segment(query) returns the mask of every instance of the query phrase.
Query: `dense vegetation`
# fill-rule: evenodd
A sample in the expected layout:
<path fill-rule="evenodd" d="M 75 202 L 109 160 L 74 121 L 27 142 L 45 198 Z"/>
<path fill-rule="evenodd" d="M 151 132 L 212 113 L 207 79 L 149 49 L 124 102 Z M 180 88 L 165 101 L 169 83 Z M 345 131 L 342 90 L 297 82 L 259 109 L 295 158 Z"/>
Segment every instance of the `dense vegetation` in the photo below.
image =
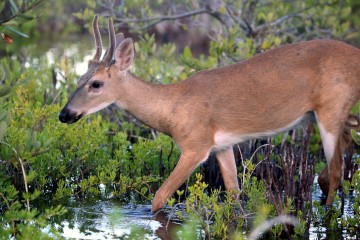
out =
<path fill-rule="evenodd" d="M 153 82 L 172 83 L 186 78 L 196 71 L 220 66 L 247 59 L 256 54 L 284 44 L 317 38 L 333 38 L 343 40 L 359 46 L 360 6 L 357 1 L 320 0 L 316 1 L 255 0 L 251 1 L 168 1 L 164 0 L 106 1 L 64 1 L 8 0 L 0 3 L 0 32 L 3 38 L 0 47 L 0 228 L 0 238 L 32 239 L 43 238 L 61 238 L 59 231 L 52 223 L 52 219 L 65 213 L 67 209 L 61 205 L 61 200 L 72 197 L 80 199 L 116 199 L 123 202 L 150 202 L 154 193 L 176 165 L 180 153 L 170 138 L 142 125 L 126 113 L 113 107 L 88 117 L 73 125 L 63 125 L 58 120 L 58 114 L 75 88 L 79 73 L 76 68 L 93 47 L 88 28 L 95 13 L 102 15 L 103 27 L 107 16 L 112 16 L 118 29 L 135 38 L 136 60 L 132 71 L 138 76 Z M 236 201 L 217 188 L 221 183 L 208 181 L 214 163 L 212 159 L 193 174 L 187 186 L 183 186 L 169 202 L 169 216 L 186 221 L 195 221 L 203 231 L 198 232 L 195 224 L 184 224 L 185 231 L 179 232 L 178 238 L 193 238 L 195 234 L 199 238 L 226 238 L 233 234 L 241 240 L 243 230 L 263 223 L 266 219 L 285 214 L 296 215 L 300 222 L 293 230 L 287 225 L 278 225 L 271 230 L 268 237 L 291 236 L 301 239 L 311 224 L 328 227 L 335 232 L 343 226 L 349 235 L 356 235 L 359 227 L 360 181 L 359 171 L 355 171 L 349 180 L 344 183 L 343 192 L 347 195 L 354 194 L 353 215 L 341 216 L 340 197 L 335 202 L 335 210 L 328 218 L 326 210 L 319 203 L 310 201 L 314 174 L 324 166 L 317 128 L 309 128 L 293 131 L 289 135 L 276 137 L 268 142 L 258 141 L 236 147 L 240 183 L 242 187 L 241 201 Z M 285 180 L 297 186 L 300 181 L 303 187 L 290 191 L 282 187 Z M 290 172 L 281 164 L 285 161 L 292 162 L 297 173 Z M 349 154 L 352 169 L 358 167 Z M 167 30 L 168 37 L 161 31 L 160 24 Z M 51 206 L 41 207 L 45 202 L 52 202 Z M 200 52 L 196 40 L 204 47 Z M 281 143 L 285 141 L 287 147 L 280 149 Z M 275 175 L 279 168 L 283 175 Z M 305 162 L 308 168 L 301 168 Z"/>

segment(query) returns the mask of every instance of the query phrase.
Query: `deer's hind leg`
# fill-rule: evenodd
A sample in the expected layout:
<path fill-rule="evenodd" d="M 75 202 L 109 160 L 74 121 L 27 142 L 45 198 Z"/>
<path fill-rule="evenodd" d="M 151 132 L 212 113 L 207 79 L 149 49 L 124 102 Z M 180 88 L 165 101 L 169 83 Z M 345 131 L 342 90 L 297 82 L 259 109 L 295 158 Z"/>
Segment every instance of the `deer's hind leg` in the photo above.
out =
<path fill-rule="evenodd" d="M 345 123 L 345 126 L 342 133 L 341 134 L 338 141 L 338 146 L 340 149 L 341 158 L 344 152 L 350 147 L 353 141 L 352 139 L 351 132 L 352 129 L 359 131 L 360 129 L 360 120 L 358 116 L 353 115 L 349 115 Z M 318 182 L 322 191 L 325 195 L 328 195 L 329 189 L 329 173 L 328 166 L 326 166 L 322 171 L 320 174 L 318 178 Z"/>
<path fill-rule="evenodd" d="M 331 205 L 334 199 L 336 192 L 339 187 L 341 183 L 343 171 L 343 167 L 341 153 L 338 142 L 339 135 L 340 129 L 337 127 L 331 128 L 331 123 L 326 122 L 326 119 L 321 119 L 321 115 L 318 115 L 318 124 L 322 140 L 325 155 L 328 165 L 327 173 L 323 172 L 320 176 L 321 181 L 323 179 L 328 180 L 328 184 L 326 181 L 322 187 L 327 193 L 326 205 Z"/>
<path fill-rule="evenodd" d="M 343 173 L 343 166 L 342 151 L 340 142 L 340 138 L 343 133 L 345 124 L 348 118 L 348 113 L 352 105 L 352 100 L 343 98 L 342 101 L 337 99 L 336 102 L 332 101 L 329 98 L 328 104 L 316 110 L 316 117 L 318 124 L 323 145 L 325 155 L 328 165 L 328 170 L 327 174 L 323 172 L 320 176 L 320 181 L 323 181 L 322 189 L 328 192 L 326 201 L 326 205 L 332 205 L 337 190 L 340 186 L 342 181 Z M 328 178 L 328 189 L 326 181 Z"/>

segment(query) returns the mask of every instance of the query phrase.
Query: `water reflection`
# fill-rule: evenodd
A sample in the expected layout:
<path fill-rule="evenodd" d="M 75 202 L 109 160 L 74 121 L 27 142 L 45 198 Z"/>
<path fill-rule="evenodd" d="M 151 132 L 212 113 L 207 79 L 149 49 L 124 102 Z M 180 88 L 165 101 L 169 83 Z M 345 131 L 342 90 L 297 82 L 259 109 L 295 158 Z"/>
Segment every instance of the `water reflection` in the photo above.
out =
<path fill-rule="evenodd" d="M 92 57 L 95 51 L 92 36 L 86 36 L 78 36 L 75 41 L 70 42 L 68 41 L 51 42 L 47 43 L 46 48 L 41 48 L 37 45 L 28 45 L 25 50 L 24 66 L 28 68 L 38 65 L 41 59 L 46 59 L 46 61 L 49 66 L 56 65 L 60 67 L 65 67 L 61 65 L 63 61 L 69 61 L 73 67 L 75 74 L 80 75 L 84 74 L 87 70 L 88 62 Z"/>
<path fill-rule="evenodd" d="M 68 208 L 68 213 L 60 219 L 55 220 L 57 229 L 63 232 L 62 236 L 66 238 L 87 239 L 158 239 L 170 240 L 176 239 L 176 233 L 180 231 L 181 223 L 174 221 L 168 221 L 169 215 L 167 212 L 161 212 L 155 215 L 151 214 L 151 205 L 131 204 L 123 205 L 115 201 L 80 201 L 74 199 L 66 203 L 61 203 Z M 312 222 L 309 230 L 309 234 L 303 239 L 352 239 L 351 234 L 341 227 L 334 229 Z M 353 201 L 353 197 L 344 199 L 344 211 L 341 218 L 354 215 L 352 207 Z M 315 177 L 313 196 L 313 201 L 321 201 L 322 194 Z"/>
<path fill-rule="evenodd" d="M 358 239 L 351 236 L 352 234 L 345 229 L 341 227 L 331 228 L 330 225 L 330 221 L 326 226 L 316 223 L 312 220 L 309 230 L 309 239 L 329 240 L 352 239 Z M 354 210 L 352 206 L 354 202 L 353 195 L 354 194 L 350 193 L 349 197 L 344 198 L 344 201 L 342 202 L 341 219 L 339 219 L 337 219 L 338 223 L 338 226 L 341 226 L 341 220 L 342 219 L 346 219 L 347 216 L 354 216 Z M 325 203 L 326 197 L 323 195 L 318 183 L 318 176 L 316 176 L 314 180 L 313 187 L 313 192 L 312 196 L 313 202 L 317 201 Z"/>
<path fill-rule="evenodd" d="M 180 225 L 172 222 L 168 222 L 167 213 L 161 212 L 154 216 L 151 212 L 151 205 L 122 205 L 113 201 L 91 201 L 81 202 L 73 200 L 67 206 L 68 212 L 56 226 L 59 230 L 63 232 L 62 236 L 66 238 L 87 239 L 116 239 L 139 235 L 148 239 L 171 239 L 176 230 Z"/>

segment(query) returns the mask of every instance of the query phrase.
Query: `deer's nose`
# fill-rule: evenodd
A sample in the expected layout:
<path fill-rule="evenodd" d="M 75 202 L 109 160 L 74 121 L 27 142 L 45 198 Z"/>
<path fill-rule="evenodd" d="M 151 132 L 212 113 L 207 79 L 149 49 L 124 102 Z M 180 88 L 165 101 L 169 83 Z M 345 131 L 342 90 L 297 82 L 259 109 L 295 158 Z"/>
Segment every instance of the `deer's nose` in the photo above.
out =
<path fill-rule="evenodd" d="M 72 111 L 66 108 L 65 108 L 60 112 L 59 116 L 59 120 L 63 123 L 65 123 L 70 124 L 75 122 L 79 120 L 83 115 L 84 114 L 77 114 L 77 112 Z"/>
<path fill-rule="evenodd" d="M 65 109 L 64 109 L 60 112 L 59 116 L 59 120 L 63 123 L 67 123 L 70 119 L 69 111 Z"/>

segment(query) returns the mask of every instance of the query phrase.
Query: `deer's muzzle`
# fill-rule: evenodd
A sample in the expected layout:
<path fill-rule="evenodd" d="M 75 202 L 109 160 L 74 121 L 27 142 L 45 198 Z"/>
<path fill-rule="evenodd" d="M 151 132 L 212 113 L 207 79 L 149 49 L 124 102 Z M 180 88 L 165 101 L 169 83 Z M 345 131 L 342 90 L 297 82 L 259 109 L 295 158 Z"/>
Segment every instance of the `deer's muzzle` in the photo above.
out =
<path fill-rule="evenodd" d="M 79 114 L 78 113 L 67 108 L 63 108 L 59 115 L 59 120 L 63 123 L 65 123 L 70 124 L 75 122 L 79 120 L 83 115 L 83 113 Z"/>

